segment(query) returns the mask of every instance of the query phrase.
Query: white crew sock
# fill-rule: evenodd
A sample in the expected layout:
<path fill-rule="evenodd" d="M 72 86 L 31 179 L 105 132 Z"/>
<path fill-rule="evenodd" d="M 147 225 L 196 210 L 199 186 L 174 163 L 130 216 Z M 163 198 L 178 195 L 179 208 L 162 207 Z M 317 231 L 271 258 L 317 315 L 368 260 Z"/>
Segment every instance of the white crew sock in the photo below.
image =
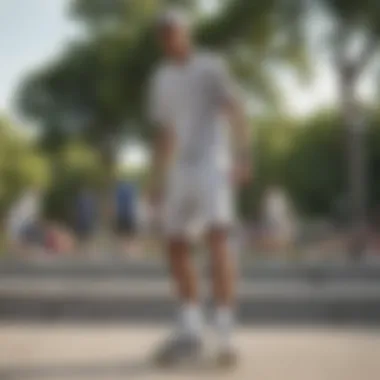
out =
<path fill-rule="evenodd" d="M 181 307 L 180 312 L 180 325 L 181 333 L 189 335 L 198 337 L 202 334 L 203 326 L 203 318 L 202 311 L 199 305 L 195 304 L 186 304 Z"/>
<path fill-rule="evenodd" d="M 230 348 L 232 345 L 232 337 L 234 326 L 234 309 L 227 307 L 218 307 L 215 312 L 215 317 L 214 322 L 216 335 L 217 333 L 218 345 L 222 348 Z"/>

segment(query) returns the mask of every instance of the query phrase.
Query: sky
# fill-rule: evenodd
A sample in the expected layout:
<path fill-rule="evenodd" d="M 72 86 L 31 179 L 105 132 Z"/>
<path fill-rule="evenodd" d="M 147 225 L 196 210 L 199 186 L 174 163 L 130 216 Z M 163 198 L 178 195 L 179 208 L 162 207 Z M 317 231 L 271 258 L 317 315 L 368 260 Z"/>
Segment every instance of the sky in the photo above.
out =
<path fill-rule="evenodd" d="M 0 85 L 0 112 L 17 119 L 18 116 L 13 106 L 13 98 L 20 80 L 31 70 L 38 67 L 57 55 L 77 32 L 76 26 L 67 18 L 67 9 L 68 0 L 0 0 L 0 48 L 1 56 Z M 286 111 L 291 114 L 300 115 L 307 115 L 319 108 L 335 104 L 337 97 L 337 91 L 334 75 L 329 67 L 327 59 L 323 55 L 313 56 L 315 75 L 314 80 L 306 86 L 301 86 L 290 72 L 283 72 L 278 79 L 278 85 L 285 95 Z M 369 75 L 361 82 L 360 91 L 363 98 L 370 99 L 373 93 L 372 77 Z M 217 2 L 213 0 L 204 0 L 205 8 L 210 11 L 214 9 Z M 316 30 L 321 29 L 321 25 L 315 22 Z M 138 156 L 137 152 L 131 156 Z M 125 155 L 131 157 L 130 153 Z"/>
<path fill-rule="evenodd" d="M 77 29 L 67 16 L 67 8 L 68 0 L 0 0 L 0 46 L 2 66 L 0 73 L 0 110 L 12 116 L 14 112 L 12 100 L 20 80 L 31 70 L 38 67 L 45 62 L 58 54 L 76 33 Z M 288 112 L 302 115 L 311 113 L 316 109 L 334 103 L 337 97 L 336 85 L 334 75 L 323 56 L 318 56 L 315 62 L 315 79 L 305 87 L 300 85 L 294 75 L 284 72 L 278 79 L 278 85 L 285 92 L 286 106 Z M 371 77 L 367 76 L 361 84 L 361 93 L 363 97 L 368 98 L 372 97 Z M 217 2 L 213 0 L 204 0 L 205 9 L 210 10 L 214 9 Z M 320 24 L 316 22 L 316 29 L 321 28 Z"/>
<path fill-rule="evenodd" d="M 0 109 L 6 113 L 12 113 L 12 98 L 21 78 L 27 74 L 29 70 L 37 67 L 56 55 L 73 34 L 74 27 L 65 16 L 65 9 L 66 0 L 0 0 L 0 50 L 1 54 L 0 87 Z"/>

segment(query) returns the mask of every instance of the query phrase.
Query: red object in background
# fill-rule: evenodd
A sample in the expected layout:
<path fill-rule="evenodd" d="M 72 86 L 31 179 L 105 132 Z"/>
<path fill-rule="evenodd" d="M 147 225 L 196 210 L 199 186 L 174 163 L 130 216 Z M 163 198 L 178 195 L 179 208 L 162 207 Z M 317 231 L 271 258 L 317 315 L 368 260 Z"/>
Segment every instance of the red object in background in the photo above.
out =
<path fill-rule="evenodd" d="M 59 251 L 59 242 L 58 235 L 54 228 L 49 228 L 46 235 L 46 247 L 49 252 L 56 253 Z"/>

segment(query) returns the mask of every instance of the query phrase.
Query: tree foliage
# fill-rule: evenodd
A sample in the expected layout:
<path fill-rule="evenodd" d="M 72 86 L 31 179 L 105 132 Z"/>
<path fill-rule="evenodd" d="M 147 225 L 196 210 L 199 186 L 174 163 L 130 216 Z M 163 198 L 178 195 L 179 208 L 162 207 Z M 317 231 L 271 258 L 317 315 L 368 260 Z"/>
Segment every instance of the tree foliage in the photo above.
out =
<path fill-rule="evenodd" d="M 165 4 L 178 2 L 190 8 L 195 18 L 195 34 L 201 45 L 225 51 L 249 96 L 257 98 L 272 106 L 276 104 L 277 92 L 271 79 L 269 62 L 274 61 L 294 59 L 294 49 L 301 34 L 293 17 L 293 22 L 289 22 L 289 8 L 284 0 L 245 0 L 223 1 L 215 15 L 208 17 L 200 17 L 196 1 L 152 1 L 99 0 L 93 1 L 77 0 L 72 2 L 71 14 L 86 27 L 85 37 L 70 46 L 61 57 L 27 77 L 21 88 L 18 104 L 22 112 L 36 121 L 44 132 L 46 145 L 54 149 L 69 136 L 75 134 L 83 136 L 93 145 L 101 148 L 113 136 L 120 136 L 126 133 L 136 133 L 149 138 L 150 131 L 145 122 L 145 101 L 147 80 L 159 56 L 155 44 L 152 25 L 155 15 Z"/>
<path fill-rule="evenodd" d="M 0 217 L 5 215 L 12 203 L 25 188 L 32 186 L 45 187 L 49 185 L 50 177 L 49 165 L 45 157 L 38 152 L 32 142 L 22 136 L 22 132 L 3 116 L 0 119 Z"/>
<path fill-rule="evenodd" d="M 349 153 L 347 147 L 347 136 L 342 119 L 337 111 L 321 111 L 313 116 L 304 120 L 291 120 L 282 118 L 257 120 L 256 147 L 254 151 L 255 174 L 252 186 L 244 190 L 241 199 L 241 206 L 243 214 L 250 217 L 258 213 L 263 194 L 268 187 L 275 186 L 283 187 L 291 197 L 294 204 L 301 215 L 314 216 L 329 216 L 334 217 L 343 212 L 346 218 L 350 211 L 348 188 L 347 162 Z M 375 210 L 380 201 L 380 115 L 369 110 L 368 133 L 365 141 L 367 148 L 367 164 L 365 168 L 368 174 L 370 194 L 369 210 Z"/>

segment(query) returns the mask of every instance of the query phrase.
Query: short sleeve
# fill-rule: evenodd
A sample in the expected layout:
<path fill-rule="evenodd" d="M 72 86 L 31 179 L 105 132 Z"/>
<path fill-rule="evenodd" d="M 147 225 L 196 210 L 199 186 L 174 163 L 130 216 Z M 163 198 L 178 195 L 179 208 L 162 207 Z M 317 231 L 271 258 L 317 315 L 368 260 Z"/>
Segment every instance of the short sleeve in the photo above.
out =
<path fill-rule="evenodd" d="M 227 64 L 224 60 L 220 58 L 216 58 L 213 65 L 214 66 L 213 70 L 214 86 L 215 95 L 221 104 L 227 104 L 237 100 L 239 96 L 239 92 L 237 84 L 234 80 Z"/>
<path fill-rule="evenodd" d="M 163 81 L 161 73 L 156 73 L 152 77 L 149 84 L 148 91 L 148 103 L 147 110 L 150 123 L 160 126 L 166 123 L 167 114 L 167 110 L 165 106 L 165 90 L 163 86 Z"/>

